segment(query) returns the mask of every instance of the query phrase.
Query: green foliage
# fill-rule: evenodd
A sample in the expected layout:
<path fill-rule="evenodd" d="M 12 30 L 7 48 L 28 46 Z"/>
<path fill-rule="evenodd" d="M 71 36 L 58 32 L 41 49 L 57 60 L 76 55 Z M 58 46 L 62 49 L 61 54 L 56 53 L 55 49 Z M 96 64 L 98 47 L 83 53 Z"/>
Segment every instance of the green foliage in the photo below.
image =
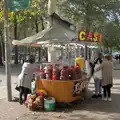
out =
<path fill-rule="evenodd" d="M 66 18 L 73 23 L 79 28 L 77 29 L 84 29 L 88 31 L 99 32 L 103 34 L 104 41 L 103 42 L 104 46 L 114 47 L 115 48 L 119 48 L 119 42 L 120 34 L 119 36 L 120 28 L 119 22 L 120 16 L 120 11 L 119 7 L 120 5 L 120 1 L 118 0 L 58 0 L 58 11 L 59 9 L 61 15 Z M 20 39 L 29 36 L 34 31 L 32 30 L 36 29 L 36 25 L 38 24 L 38 28 L 41 23 L 43 19 L 41 21 L 41 18 L 46 18 L 47 14 L 47 4 L 48 0 L 31 0 L 31 7 L 24 10 L 13 13 L 9 13 L 10 27 L 11 29 L 15 27 L 16 24 L 17 26 L 18 31 L 17 35 L 18 39 Z M 3 17 L 4 13 L 3 10 L 3 6 L 2 4 L 2 8 L 0 11 L 0 29 L 4 30 L 3 29 Z M 26 32 L 29 32 L 27 36 Z M 10 31 L 13 32 L 13 30 Z M 26 35 L 22 35 L 25 34 L 26 34 Z"/>
<path fill-rule="evenodd" d="M 119 34 L 120 30 L 119 24 L 120 12 L 119 5 L 120 7 L 120 1 L 118 0 L 64 0 L 63 2 L 59 1 L 59 7 L 61 10 L 62 15 L 67 18 L 71 21 L 77 25 L 78 29 L 84 29 L 88 31 L 99 32 L 103 34 L 103 45 L 109 47 L 118 47 L 118 44 L 120 36 Z"/>
<path fill-rule="evenodd" d="M 110 22 L 106 24 L 104 28 L 103 35 L 104 33 L 104 45 L 107 46 L 115 48 L 120 48 L 120 33 L 119 35 L 120 31 L 120 25 L 115 23 L 116 22 Z"/>
<path fill-rule="evenodd" d="M 24 31 L 23 28 L 27 31 L 31 28 L 31 34 L 33 29 L 34 31 L 35 27 L 35 22 L 38 21 L 37 25 L 38 23 L 38 27 L 40 22 L 41 22 L 41 17 L 45 17 L 47 13 L 47 0 L 31 0 L 31 7 L 23 10 L 21 11 L 13 12 L 9 12 L 9 14 L 8 14 L 10 23 L 11 35 L 13 35 L 13 28 L 16 27 L 17 27 L 17 31 L 16 34 L 20 34 L 20 35 L 17 35 L 18 39 L 20 38 L 24 38 L 24 35 L 21 35 L 21 31 L 22 32 Z M 4 20 L 4 9 L 3 11 L 4 6 L 2 3 L 2 7 L 0 11 L 0 25 L 3 24 Z M 2 31 L 4 29 L 2 25 L 2 29 L 1 27 Z M 13 36 L 10 38 L 14 38 Z M 21 37 L 18 37 L 19 36 Z"/>
<path fill-rule="evenodd" d="M 29 21 L 27 20 L 32 20 L 32 17 L 33 19 L 36 15 L 43 16 L 46 14 L 46 9 L 45 11 L 46 8 L 45 3 L 46 5 L 46 0 L 34 0 L 33 2 L 32 0 L 31 7 L 26 9 L 22 11 L 17 11 L 19 12 L 11 13 L 14 15 L 10 16 L 10 21 L 13 22 L 15 18 L 16 19 L 17 19 L 18 24 L 20 22 L 26 21 L 25 20 Z M 13 16 L 16 15 L 16 18 Z M 43 4 L 44 2 L 44 6 Z"/>

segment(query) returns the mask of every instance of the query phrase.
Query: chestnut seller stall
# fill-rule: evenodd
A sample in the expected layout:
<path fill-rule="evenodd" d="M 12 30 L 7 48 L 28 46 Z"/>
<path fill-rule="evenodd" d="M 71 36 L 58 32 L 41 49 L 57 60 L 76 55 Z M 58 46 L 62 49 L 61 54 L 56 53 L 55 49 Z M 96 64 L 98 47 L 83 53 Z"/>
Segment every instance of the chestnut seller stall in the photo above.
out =
<path fill-rule="evenodd" d="M 58 16 L 55 14 L 49 17 L 52 17 L 52 22 L 53 22 L 52 26 L 51 26 L 40 32 L 35 35 L 26 38 L 20 41 L 18 40 L 13 40 L 13 45 L 17 45 L 36 46 L 40 45 L 40 46 L 44 44 L 55 44 L 55 43 L 59 45 L 62 43 L 63 44 L 68 44 L 74 42 L 76 43 L 78 38 L 78 34 L 74 29 L 73 31 L 70 27 L 72 24 L 68 22 L 63 20 Z M 84 74 L 83 74 L 81 79 L 75 80 L 64 80 L 66 81 L 60 80 L 54 80 L 56 81 L 50 80 L 46 80 L 40 79 L 38 76 L 37 83 L 37 89 L 41 89 L 44 88 L 48 92 L 48 96 L 53 97 L 55 97 L 57 103 L 58 102 L 71 102 L 80 99 L 80 94 L 86 87 L 87 89 L 88 83 L 88 79 L 86 75 Z"/>

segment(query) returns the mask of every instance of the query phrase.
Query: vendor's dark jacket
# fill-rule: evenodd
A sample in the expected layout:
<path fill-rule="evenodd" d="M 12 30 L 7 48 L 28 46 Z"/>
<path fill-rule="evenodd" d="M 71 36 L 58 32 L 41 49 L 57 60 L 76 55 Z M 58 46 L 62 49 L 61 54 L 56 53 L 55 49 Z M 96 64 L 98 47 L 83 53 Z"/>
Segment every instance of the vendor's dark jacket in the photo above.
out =
<path fill-rule="evenodd" d="M 93 63 L 91 62 L 89 63 L 91 67 L 92 72 L 91 70 L 91 72 L 92 76 L 94 72 L 94 68 L 98 61 L 101 63 L 102 63 L 102 60 L 99 56 L 96 60 L 95 59 Z"/>

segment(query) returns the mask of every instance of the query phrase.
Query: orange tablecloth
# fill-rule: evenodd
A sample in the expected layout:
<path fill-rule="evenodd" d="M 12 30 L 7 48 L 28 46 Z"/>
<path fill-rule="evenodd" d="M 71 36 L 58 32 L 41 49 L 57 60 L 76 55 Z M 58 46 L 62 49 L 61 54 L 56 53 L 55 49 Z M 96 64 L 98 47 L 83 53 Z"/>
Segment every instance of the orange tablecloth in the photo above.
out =
<path fill-rule="evenodd" d="M 66 81 L 58 81 L 46 80 L 42 80 L 38 79 L 37 86 L 38 89 L 42 89 L 43 88 L 47 90 L 48 94 L 48 96 L 56 97 L 55 98 L 57 102 L 67 102 L 69 102 L 67 103 L 80 99 L 80 94 L 76 96 L 73 96 L 73 92 L 75 83 L 73 80 L 69 81 L 70 80 Z"/>

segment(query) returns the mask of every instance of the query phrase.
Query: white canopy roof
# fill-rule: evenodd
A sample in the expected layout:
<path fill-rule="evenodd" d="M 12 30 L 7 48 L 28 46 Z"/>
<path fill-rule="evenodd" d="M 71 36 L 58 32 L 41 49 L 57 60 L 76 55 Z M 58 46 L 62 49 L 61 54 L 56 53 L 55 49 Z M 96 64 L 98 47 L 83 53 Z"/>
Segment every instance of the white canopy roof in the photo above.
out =
<path fill-rule="evenodd" d="M 21 40 L 14 40 L 12 41 L 13 45 L 22 45 L 23 47 L 23 45 L 27 46 L 25 45 L 34 46 L 38 46 L 38 47 L 42 44 L 50 44 L 71 43 L 73 42 L 74 43 L 86 45 L 90 45 L 95 46 L 99 43 L 94 42 L 80 41 L 78 39 L 78 32 L 75 31 L 70 29 L 70 27 L 72 24 L 67 21 L 63 20 L 55 13 L 50 16 L 52 19 L 52 24 L 53 24 L 50 28 L 46 28 L 46 29 L 34 35 Z"/>
<path fill-rule="evenodd" d="M 53 25 L 53 26 L 42 31 L 30 37 L 27 37 L 27 38 L 20 40 L 22 41 L 17 40 L 13 40 L 13 45 L 23 45 L 27 44 L 28 45 L 32 45 L 30 44 L 35 45 L 49 43 L 65 43 L 70 42 L 75 39 L 77 39 L 77 35 L 78 36 L 77 32 L 74 31 L 58 24 L 57 24 Z"/>

